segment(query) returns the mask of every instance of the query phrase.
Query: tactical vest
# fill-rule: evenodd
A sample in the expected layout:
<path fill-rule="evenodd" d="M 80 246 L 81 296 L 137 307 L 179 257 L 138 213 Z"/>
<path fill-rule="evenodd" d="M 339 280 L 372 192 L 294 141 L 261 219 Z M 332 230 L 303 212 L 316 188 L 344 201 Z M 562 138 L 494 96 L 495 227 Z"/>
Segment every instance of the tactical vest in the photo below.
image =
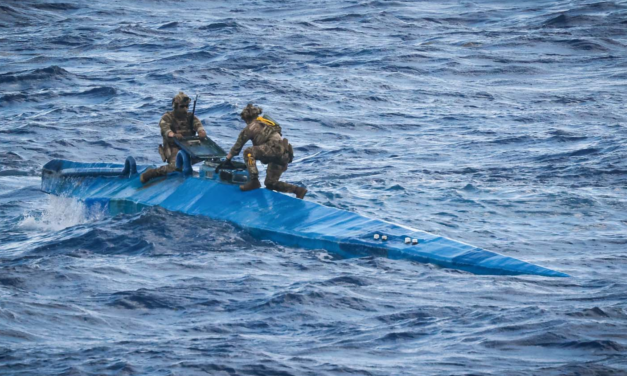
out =
<path fill-rule="evenodd" d="M 182 132 L 186 132 L 184 131 L 191 132 L 192 135 L 193 134 L 195 133 L 193 126 L 193 121 L 192 114 L 188 113 L 184 124 L 175 117 L 173 113 L 171 115 L 173 121 L 172 122 L 173 128 L 171 125 L 171 130 L 175 133 Z"/>
<path fill-rule="evenodd" d="M 266 136 L 266 139 L 269 139 L 273 133 L 278 133 L 281 137 L 282 135 L 282 130 L 279 124 L 273 119 L 268 115 L 263 115 L 265 116 L 259 116 L 256 120 L 266 125 L 263 132 L 264 136 Z"/>

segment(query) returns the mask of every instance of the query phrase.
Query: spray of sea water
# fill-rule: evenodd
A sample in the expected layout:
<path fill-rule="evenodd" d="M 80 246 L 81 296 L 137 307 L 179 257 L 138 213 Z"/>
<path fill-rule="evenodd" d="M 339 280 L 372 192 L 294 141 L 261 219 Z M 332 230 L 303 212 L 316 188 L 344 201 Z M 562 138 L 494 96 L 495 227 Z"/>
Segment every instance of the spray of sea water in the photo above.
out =
<path fill-rule="evenodd" d="M 105 214 L 101 207 L 88 207 L 80 200 L 73 198 L 48 195 L 42 208 L 34 210 L 24 215 L 24 218 L 19 221 L 18 226 L 23 229 L 33 231 L 41 231 L 46 232 L 62 230 L 66 228 L 102 219 Z"/>

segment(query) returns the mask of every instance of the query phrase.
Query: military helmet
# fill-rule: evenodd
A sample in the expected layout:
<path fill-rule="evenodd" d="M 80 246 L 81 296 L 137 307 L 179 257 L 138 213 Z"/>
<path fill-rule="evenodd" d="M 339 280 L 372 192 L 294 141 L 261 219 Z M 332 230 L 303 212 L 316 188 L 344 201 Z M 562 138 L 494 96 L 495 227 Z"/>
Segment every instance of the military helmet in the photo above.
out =
<path fill-rule="evenodd" d="M 190 97 L 189 97 L 183 92 L 179 92 L 172 100 L 172 106 L 175 110 L 180 104 L 189 104 L 191 101 Z"/>
<path fill-rule="evenodd" d="M 251 103 L 249 103 L 240 114 L 241 118 L 244 120 L 257 118 L 263 111 L 264 110 L 260 107 L 255 106 Z"/>

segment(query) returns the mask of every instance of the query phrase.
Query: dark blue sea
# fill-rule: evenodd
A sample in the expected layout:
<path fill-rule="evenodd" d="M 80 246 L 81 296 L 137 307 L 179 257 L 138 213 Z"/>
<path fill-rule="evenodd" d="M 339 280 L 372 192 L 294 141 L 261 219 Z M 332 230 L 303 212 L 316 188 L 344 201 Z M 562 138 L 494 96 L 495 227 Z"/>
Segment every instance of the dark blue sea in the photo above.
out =
<path fill-rule="evenodd" d="M 579 0 L 467 1 L 270 0 L 218 1 L 67 1 L 1 0 L 0 5 L 0 375 L 627 375 L 627 2 Z M 522 276 L 480 276 L 425 264 L 375 257 L 345 259 L 325 251 L 290 248 L 258 240 L 229 224 L 153 208 L 139 213 L 114 216 L 89 210 L 70 198 L 50 197 L 40 191 L 42 165 L 52 159 L 119 162 L 132 154 L 140 164 L 158 164 L 159 118 L 170 109 L 170 100 L 179 90 L 199 98 L 196 112 L 213 140 L 229 149 L 244 125 L 238 113 L 251 101 L 279 121 L 297 154 L 284 179 L 309 188 L 306 200 L 413 227 L 568 273 L 570 278 Z"/>

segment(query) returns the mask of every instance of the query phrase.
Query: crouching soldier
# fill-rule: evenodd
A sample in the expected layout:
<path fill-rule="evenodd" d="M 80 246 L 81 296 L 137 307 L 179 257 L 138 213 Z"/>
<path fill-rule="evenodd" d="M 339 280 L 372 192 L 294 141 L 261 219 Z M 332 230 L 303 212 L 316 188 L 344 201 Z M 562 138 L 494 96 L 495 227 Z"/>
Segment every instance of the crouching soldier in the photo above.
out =
<path fill-rule="evenodd" d="M 157 177 L 164 176 L 176 170 L 176 155 L 180 149 L 173 140 L 196 135 L 197 133 L 200 138 L 204 138 L 207 136 L 200 120 L 195 116 L 188 112 L 191 99 L 181 91 L 172 100 L 172 104 L 173 110 L 164 114 L 161 119 L 159 124 L 164 144 L 159 146 L 159 152 L 163 160 L 168 164 L 158 168 L 146 170 L 140 177 L 140 181 L 145 184 L 150 180 Z"/>
<path fill-rule="evenodd" d="M 250 191 L 261 187 L 258 177 L 256 162 L 258 160 L 268 165 L 265 183 L 266 188 L 280 192 L 293 193 L 301 200 L 307 192 L 306 188 L 279 181 L 282 173 L 286 171 L 288 164 L 293 160 L 293 150 L 287 139 L 282 138 L 280 126 L 270 119 L 261 117 L 262 109 L 249 104 L 241 113 L 241 118 L 248 124 L 241 132 L 236 142 L 227 156 L 227 161 L 239 154 L 244 145 L 251 139 L 254 146 L 244 149 L 244 157 L 250 177 L 249 182 L 239 187 L 243 191 Z"/>

